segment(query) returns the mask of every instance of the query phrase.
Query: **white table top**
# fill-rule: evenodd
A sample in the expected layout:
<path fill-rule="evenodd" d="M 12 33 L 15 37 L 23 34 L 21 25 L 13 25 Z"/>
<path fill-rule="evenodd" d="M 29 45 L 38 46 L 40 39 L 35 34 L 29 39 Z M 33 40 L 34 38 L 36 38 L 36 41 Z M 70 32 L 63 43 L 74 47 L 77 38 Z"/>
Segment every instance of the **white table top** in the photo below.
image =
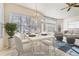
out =
<path fill-rule="evenodd" d="M 21 41 L 23 41 L 23 42 L 27 41 L 27 39 L 31 40 L 32 41 L 41 40 L 52 39 L 55 37 L 51 35 L 41 36 L 43 35 L 38 35 L 34 37 L 29 37 Z"/>
<path fill-rule="evenodd" d="M 28 38 L 34 40 L 39 39 L 44 39 L 49 38 L 53 38 L 53 36 L 49 35 L 45 36 L 39 35 L 40 36 L 30 37 Z"/>

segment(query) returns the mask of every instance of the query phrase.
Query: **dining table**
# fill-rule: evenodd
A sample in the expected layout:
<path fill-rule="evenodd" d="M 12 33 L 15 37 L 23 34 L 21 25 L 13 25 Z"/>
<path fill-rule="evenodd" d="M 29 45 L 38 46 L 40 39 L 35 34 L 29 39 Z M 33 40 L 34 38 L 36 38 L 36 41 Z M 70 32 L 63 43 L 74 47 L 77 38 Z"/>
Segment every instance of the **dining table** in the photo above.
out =
<path fill-rule="evenodd" d="M 52 35 L 46 34 L 48 35 L 35 34 L 37 35 L 31 36 L 24 37 L 26 38 L 21 41 L 25 43 L 27 42 L 27 39 L 30 40 L 31 43 L 32 41 L 33 51 L 34 52 L 38 53 L 36 52 L 38 48 L 37 49 L 36 45 L 39 45 L 39 49 L 40 51 L 42 47 L 43 46 L 39 43 L 45 40 L 51 41 L 52 42 L 52 46 L 53 46 L 54 40 L 55 39 L 54 35 L 50 34 Z M 42 53 L 41 51 L 40 53 Z"/>
<path fill-rule="evenodd" d="M 38 36 L 37 34 L 34 36 L 26 36 L 25 39 L 22 40 L 22 42 L 26 42 L 27 40 L 27 39 L 31 41 L 35 41 L 42 40 L 52 40 L 53 42 L 54 37 L 55 39 L 54 35 L 50 34 L 52 35 L 43 35 L 39 34 Z"/>

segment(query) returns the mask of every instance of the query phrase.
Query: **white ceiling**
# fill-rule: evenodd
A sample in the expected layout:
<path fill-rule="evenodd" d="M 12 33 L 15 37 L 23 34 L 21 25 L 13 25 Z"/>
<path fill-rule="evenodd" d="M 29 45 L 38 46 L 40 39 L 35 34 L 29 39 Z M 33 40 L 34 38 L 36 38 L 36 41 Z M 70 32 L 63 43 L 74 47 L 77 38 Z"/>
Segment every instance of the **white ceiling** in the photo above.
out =
<path fill-rule="evenodd" d="M 47 16 L 60 19 L 63 19 L 76 16 L 79 16 L 79 8 L 74 7 L 68 12 L 67 13 L 67 9 L 61 11 L 60 9 L 65 7 L 68 6 L 64 3 L 37 3 L 39 4 L 33 3 L 18 3 L 18 4 L 32 9 L 36 9 L 37 6 L 37 10 L 41 12 Z"/>

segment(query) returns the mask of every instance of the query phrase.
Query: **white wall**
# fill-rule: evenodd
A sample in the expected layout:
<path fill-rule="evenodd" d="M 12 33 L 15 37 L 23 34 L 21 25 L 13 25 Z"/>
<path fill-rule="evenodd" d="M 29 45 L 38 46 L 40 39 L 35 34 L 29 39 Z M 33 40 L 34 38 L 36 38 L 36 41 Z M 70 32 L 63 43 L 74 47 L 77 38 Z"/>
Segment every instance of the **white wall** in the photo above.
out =
<path fill-rule="evenodd" d="M 4 4 L 0 3 L 0 23 L 3 23 L 4 22 L 4 18 L 2 17 L 4 17 L 3 12 L 3 5 Z M 3 44 L 3 38 L 0 38 L 0 50 L 2 48 Z"/>

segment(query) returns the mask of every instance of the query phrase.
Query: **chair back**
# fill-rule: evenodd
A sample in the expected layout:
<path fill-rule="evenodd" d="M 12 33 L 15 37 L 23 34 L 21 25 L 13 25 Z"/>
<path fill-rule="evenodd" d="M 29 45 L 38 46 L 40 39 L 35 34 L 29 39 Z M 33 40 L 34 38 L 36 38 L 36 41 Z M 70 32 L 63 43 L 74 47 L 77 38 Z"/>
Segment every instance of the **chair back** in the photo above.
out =
<path fill-rule="evenodd" d="M 22 42 L 20 38 L 16 36 L 15 37 L 14 35 L 15 39 L 16 48 L 18 52 L 22 52 L 23 51 L 23 47 Z"/>

